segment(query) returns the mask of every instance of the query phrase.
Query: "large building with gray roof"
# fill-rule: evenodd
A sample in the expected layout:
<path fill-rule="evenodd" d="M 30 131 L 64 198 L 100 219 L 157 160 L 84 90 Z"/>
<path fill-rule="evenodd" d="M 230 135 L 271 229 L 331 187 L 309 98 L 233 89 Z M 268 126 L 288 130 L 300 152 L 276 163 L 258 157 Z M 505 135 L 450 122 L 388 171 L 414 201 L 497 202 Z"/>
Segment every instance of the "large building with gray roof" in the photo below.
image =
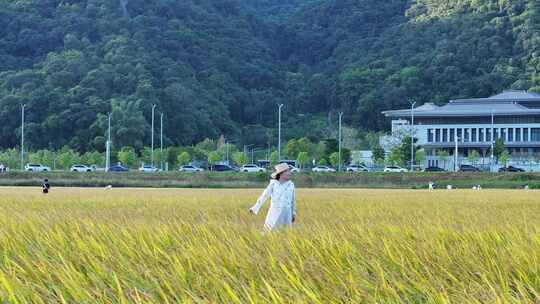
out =
<path fill-rule="evenodd" d="M 492 166 L 491 149 L 494 142 L 497 138 L 502 138 L 505 146 L 511 154 L 511 162 L 523 162 L 531 160 L 540 154 L 540 94 L 524 91 L 509 90 L 497 95 L 486 98 L 464 99 L 452 100 L 441 107 L 430 102 L 415 108 L 398 110 L 384 111 L 384 115 L 392 119 L 392 134 L 413 134 L 417 140 L 417 144 L 425 149 L 428 156 L 423 166 L 444 166 L 448 169 L 454 168 L 455 148 L 458 147 L 458 161 L 457 165 L 469 162 L 467 157 L 474 149 L 480 153 L 479 166 Z M 446 162 L 449 164 L 441 164 L 441 160 L 436 155 L 436 150 L 446 150 L 451 157 Z"/>

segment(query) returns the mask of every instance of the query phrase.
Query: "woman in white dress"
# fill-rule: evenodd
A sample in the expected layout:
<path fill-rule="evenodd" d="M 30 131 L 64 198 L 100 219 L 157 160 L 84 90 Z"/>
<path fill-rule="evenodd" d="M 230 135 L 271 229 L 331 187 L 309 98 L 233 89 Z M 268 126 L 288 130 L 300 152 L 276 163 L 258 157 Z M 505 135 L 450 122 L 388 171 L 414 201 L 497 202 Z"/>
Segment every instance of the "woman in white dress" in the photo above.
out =
<path fill-rule="evenodd" d="M 271 197 L 271 204 L 265 221 L 264 228 L 267 230 L 273 230 L 283 226 L 291 226 L 296 218 L 296 207 L 295 188 L 293 182 L 290 180 L 291 176 L 291 172 L 288 164 L 280 164 L 275 167 L 275 172 L 271 175 L 272 179 L 254 206 L 249 209 L 252 214 L 257 214 L 265 202 Z"/>

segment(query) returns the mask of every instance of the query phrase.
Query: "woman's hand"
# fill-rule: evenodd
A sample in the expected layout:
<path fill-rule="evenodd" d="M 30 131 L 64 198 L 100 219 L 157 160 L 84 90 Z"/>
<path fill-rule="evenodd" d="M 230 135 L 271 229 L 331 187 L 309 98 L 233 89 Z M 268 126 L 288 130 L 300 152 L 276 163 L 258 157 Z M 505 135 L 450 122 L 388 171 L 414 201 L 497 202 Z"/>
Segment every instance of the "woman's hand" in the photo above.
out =
<path fill-rule="evenodd" d="M 254 215 L 255 213 L 252 209 L 251 207 L 249 210 L 250 214 Z"/>

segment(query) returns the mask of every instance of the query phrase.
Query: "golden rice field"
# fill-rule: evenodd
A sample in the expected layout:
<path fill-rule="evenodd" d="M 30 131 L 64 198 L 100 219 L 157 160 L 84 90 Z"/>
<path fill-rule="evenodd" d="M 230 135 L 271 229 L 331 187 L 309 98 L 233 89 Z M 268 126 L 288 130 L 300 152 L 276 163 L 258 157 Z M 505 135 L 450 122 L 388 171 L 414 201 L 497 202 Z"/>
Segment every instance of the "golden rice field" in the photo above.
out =
<path fill-rule="evenodd" d="M 69 189 L 54 188 L 49 196 L 42 196 L 37 188 L 0 188 L 0 303 L 540 303 L 540 192 L 501 190 L 418 191 L 402 190 L 298 190 L 298 220 L 295 228 L 274 233 L 262 233 L 264 214 L 254 217 L 246 211 L 260 191 L 249 190 Z"/>

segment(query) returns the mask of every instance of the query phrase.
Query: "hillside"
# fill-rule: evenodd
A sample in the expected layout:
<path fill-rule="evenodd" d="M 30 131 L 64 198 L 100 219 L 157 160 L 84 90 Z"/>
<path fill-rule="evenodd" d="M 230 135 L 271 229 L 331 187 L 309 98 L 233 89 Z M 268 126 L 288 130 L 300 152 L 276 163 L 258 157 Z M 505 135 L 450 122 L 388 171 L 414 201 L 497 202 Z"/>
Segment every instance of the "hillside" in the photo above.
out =
<path fill-rule="evenodd" d="M 378 113 L 386 109 L 406 106 L 410 97 L 422 102 L 433 101 L 441 104 L 451 98 L 486 96 L 508 88 L 540 90 L 540 4 L 533 0 L 504 1 L 474 0 L 446 1 L 440 0 L 390 1 L 349 0 L 225 0 L 148 1 L 140 0 L 34 0 L 16 1 L 0 0 L 0 149 L 17 146 L 19 141 L 20 104 L 27 104 L 26 138 L 30 148 L 58 148 L 68 145 L 80 151 L 103 150 L 107 112 L 113 112 L 115 145 L 141 148 L 150 142 L 151 104 L 157 104 L 158 113 L 165 112 L 165 136 L 168 144 L 186 145 L 223 135 L 240 143 L 247 142 L 262 145 L 275 140 L 276 103 L 286 104 L 285 137 L 303 136 L 308 128 L 312 138 L 325 137 L 329 122 L 335 122 L 335 111 L 344 110 L 347 124 L 365 131 L 385 130 L 389 123 Z"/>

